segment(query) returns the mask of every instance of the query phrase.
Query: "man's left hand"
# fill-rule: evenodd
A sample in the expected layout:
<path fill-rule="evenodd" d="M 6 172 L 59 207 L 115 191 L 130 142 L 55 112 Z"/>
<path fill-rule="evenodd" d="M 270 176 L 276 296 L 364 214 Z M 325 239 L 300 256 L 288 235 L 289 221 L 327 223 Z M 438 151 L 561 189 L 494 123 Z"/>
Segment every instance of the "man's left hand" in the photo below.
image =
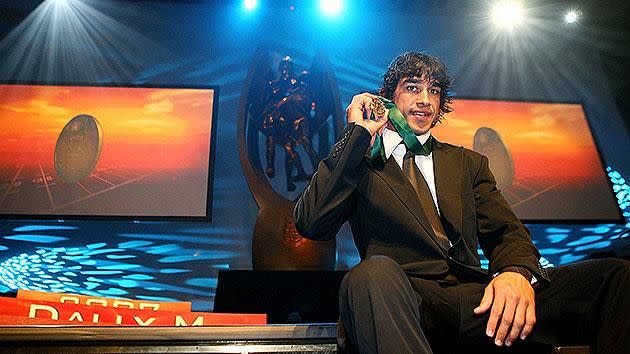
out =
<path fill-rule="evenodd" d="M 508 346 L 512 345 L 518 338 L 525 339 L 531 332 L 536 321 L 535 306 L 535 295 L 533 287 L 527 279 L 519 273 L 507 271 L 502 273 L 495 277 L 485 289 L 484 294 L 479 306 L 473 310 L 476 315 L 484 313 L 490 309 L 490 315 L 486 329 L 486 333 L 489 337 L 493 337 L 496 329 L 495 344 L 500 346 L 504 343 Z"/>

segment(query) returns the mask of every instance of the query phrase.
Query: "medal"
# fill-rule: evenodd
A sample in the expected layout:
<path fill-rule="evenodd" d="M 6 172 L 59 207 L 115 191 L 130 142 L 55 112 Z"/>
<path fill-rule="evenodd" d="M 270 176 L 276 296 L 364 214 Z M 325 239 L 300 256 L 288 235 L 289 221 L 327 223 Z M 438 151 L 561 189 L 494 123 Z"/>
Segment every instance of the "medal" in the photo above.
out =
<path fill-rule="evenodd" d="M 382 118 L 385 114 L 386 110 L 386 107 L 382 100 L 378 99 L 374 99 L 370 104 L 370 108 L 372 111 L 374 116 L 378 119 Z"/>

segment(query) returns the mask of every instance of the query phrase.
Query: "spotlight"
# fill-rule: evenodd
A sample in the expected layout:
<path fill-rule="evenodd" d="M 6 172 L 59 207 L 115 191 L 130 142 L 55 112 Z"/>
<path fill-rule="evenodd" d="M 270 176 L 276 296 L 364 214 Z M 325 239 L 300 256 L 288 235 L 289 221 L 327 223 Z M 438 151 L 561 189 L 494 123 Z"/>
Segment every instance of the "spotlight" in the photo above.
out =
<path fill-rule="evenodd" d="M 255 9 L 257 5 L 257 1 L 255 0 L 244 0 L 244 5 L 245 9 L 250 10 L 251 10 Z"/>
<path fill-rule="evenodd" d="M 54 3 L 55 7 L 68 7 L 70 4 L 71 0 L 53 0 L 53 5 Z"/>
<path fill-rule="evenodd" d="M 342 0 L 320 0 L 319 2 L 319 6 L 321 10 L 325 15 L 330 16 L 334 16 L 338 15 L 341 11 L 343 7 Z"/>
<path fill-rule="evenodd" d="M 492 13 L 491 17 L 496 26 L 503 29 L 511 30 L 522 22 L 524 17 L 523 8 L 519 1 L 507 0 L 503 0 L 495 3 L 492 9 Z"/>
<path fill-rule="evenodd" d="M 580 10 L 571 10 L 566 13 L 564 18 L 566 23 L 571 24 L 576 23 L 582 15 L 582 11 Z"/>

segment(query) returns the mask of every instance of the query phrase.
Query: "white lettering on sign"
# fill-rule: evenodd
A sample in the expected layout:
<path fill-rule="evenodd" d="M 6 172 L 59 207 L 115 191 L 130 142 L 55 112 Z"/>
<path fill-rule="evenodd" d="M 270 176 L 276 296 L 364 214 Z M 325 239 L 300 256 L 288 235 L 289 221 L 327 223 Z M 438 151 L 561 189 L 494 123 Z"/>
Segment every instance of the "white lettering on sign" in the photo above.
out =
<path fill-rule="evenodd" d="M 144 322 L 137 316 L 133 316 L 133 317 L 138 324 L 138 325 L 143 326 L 150 326 L 150 325 L 154 320 L 155 322 L 155 318 L 150 318 L 146 321 Z"/>
<path fill-rule="evenodd" d="M 140 303 L 139 305 L 139 309 L 142 310 L 146 308 L 151 308 L 155 311 L 159 310 L 160 304 L 154 303 Z"/>
<path fill-rule="evenodd" d="M 86 301 L 86 305 L 91 305 L 96 304 L 100 305 L 104 307 L 107 307 L 108 302 L 104 299 L 87 299 Z"/>
<path fill-rule="evenodd" d="M 72 296 L 62 296 L 60 299 L 60 301 L 61 303 L 72 302 L 75 304 L 79 304 L 79 298 Z"/>
<path fill-rule="evenodd" d="M 69 321 L 79 320 L 77 321 L 82 322 L 83 322 L 83 319 L 80 313 L 79 312 L 75 312 L 70 316 Z"/>
<path fill-rule="evenodd" d="M 129 307 L 127 308 L 132 309 L 134 308 L 134 304 L 132 302 L 126 301 L 121 301 L 117 300 L 113 302 L 113 307 L 116 308 L 124 306 Z"/>
<path fill-rule="evenodd" d="M 175 324 L 175 326 L 189 326 L 185 320 L 179 315 L 176 315 Z M 199 316 L 189 325 L 192 326 L 203 326 L 203 316 Z"/>
<path fill-rule="evenodd" d="M 29 314 L 29 318 L 37 318 L 37 312 L 40 311 L 46 311 L 50 313 L 50 318 L 53 320 L 58 320 L 59 316 L 59 312 L 54 307 L 45 305 L 32 304 L 30 305 Z"/>

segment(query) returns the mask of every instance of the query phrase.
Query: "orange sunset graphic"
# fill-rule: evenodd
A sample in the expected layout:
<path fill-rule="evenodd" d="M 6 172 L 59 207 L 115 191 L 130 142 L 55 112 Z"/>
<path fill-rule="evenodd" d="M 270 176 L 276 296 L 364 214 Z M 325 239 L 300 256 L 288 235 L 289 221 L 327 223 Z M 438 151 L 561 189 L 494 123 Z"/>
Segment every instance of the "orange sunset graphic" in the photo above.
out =
<path fill-rule="evenodd" d="M 0 213 L 70 214 L 129 215 L 181 215 L 195 209 L 194 214 L 205 213 L 205 194 L 208 184 L 212 113 L 214 92 L 210 89 L 181 88 L 92 87 L 21 85 L 0 85 L 0 183 Z M 82 180 L 71 183 L 57 177 L 59 171 L 55 170 L 55 148 L 59 144 L 61 133 L 69 122 L 76 116 L 92 116 L 100 130 L 99 134 L 100 154 L 95 154 L 96 163 L 90 175 Z M 193 207 L 185 206 L 179 211 L 177 201 L 168 203 L 176 209 L 166 207 L 169 198 L 180 199 L 188 194 L 202 196 L 191 199 Z M 150 197 L 152 206 L 145 210 L 146 202 L 139 202 L 148 194 L 161 194 L 162 198 Z"/>
<path fill-rule="evenodd" d="M 434 136 L 439 140 L 473 149 L 475 136 L 482 128 L 491 128 L 496 134 L 498 141 L 511 160 L 512 166 L 505 162 L 501 162 L 502 170 L 493 169 L 493 156 L 487 155 L 498 182 L 505 169 L 513 168 L 513 174 L 501 189 L 504 196 L 521 218 L 529 220 L 564 220 L 585 219 L 589 220 L 618 219 L 619 213 L 612 193 L 582 106 L 574 103 L 547 103 L 457 99 L 453 105 L 454 111 L 446 116 L 444 122 L 433 130 Z"/>

